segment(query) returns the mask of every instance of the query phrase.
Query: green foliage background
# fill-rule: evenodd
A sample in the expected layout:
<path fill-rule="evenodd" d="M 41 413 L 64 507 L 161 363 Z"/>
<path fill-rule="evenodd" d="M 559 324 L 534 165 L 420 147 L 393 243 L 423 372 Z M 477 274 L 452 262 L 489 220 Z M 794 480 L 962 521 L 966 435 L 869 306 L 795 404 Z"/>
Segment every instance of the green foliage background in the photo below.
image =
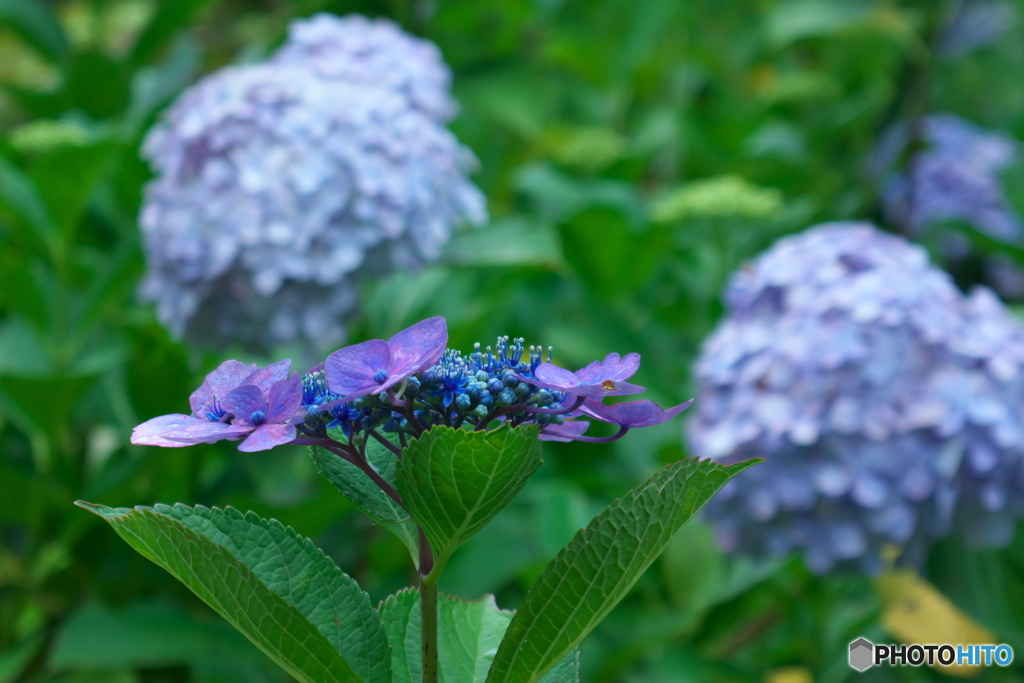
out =
<path fill-rule="evenodd" d="M 188 393 L 226 356 L 187 347 L 169 337 L 134 293 L 144 266 L 135 219 L 148 170 L 136 155 L 142 135 L 160 111 L 190 82 L 227 63 L 259 59 L 281 40 L 289 19 L 321 11 L 388 16 L 437 43 L 453 70 L 462 111 L 453 129 L 482 161 L 476 179 L 488 197 L 492 226 L 458 234 L 439 265 L 365 284 L 354 339 L 385 337 L 426 315 L 445 315 L 457 348 L 507 333 L 555 347 L 559 361 L 572 368 L 613 351 L 640 351 L 645 361 L 637 378 L 663 406 L 691 397 L 690 364 L 721 311 L 719 295 L 728 274 L 780 236 L 824 220 L 879 219 L 877 182 L 867 171 L 867 157 L 888 123 L 927 111 L 950 111 L 1024 140 L 1024 3 L 1017 2 L 1019 22 L 995 45 L 953 61 L 940 58 L 934 36 L 953 3 L 940 0 L 428 0 L 375 3 L 316 0 L 0 0 L 0 682 L 281 681 L 285 675 L 169 576 L 133 552 L 97 518 L 70 505 L 78 497 L 114 506 L 176 501 L 256 510 L 316 539 L 378 601 L 413 581 L 402 544 L 356 511 L 320 476 L 302 448 L 244 455 L 227 443 L 172 451 L 128 446 L 132 426 L 152 416 L 183 410 Z M 780 667 L 802 665 L 819 682 L 846 680 L 846 643 L 860 635 L 886 642 L 879 598 L 867 578 L 811 578 L 797 559 L 765 567 L 723 557 L 700 523 L 687 527 L 632 594 L 582 646 L 583 680 L 596 682 L 759 681 Z M 441 589 L 468 598 L 495 592 L 501 607 L 514 608 L 542 568 L 590 517 L 663 464 L 685 456 L 678 420 L 606 446 L 546 444 L 545 464 L 517 500 L 451 560 Z M 964 554 L 952 541 L 935 549 L 927 574 L 956 604 L 1024 655 L 1024 537 L 1006 550 Z M 863 675 L 864 680 L 939 680 L 929 669 Z M 1006 174 L 1011 201 L 1024 209 L 1024 165 Z M 987 671 L 983 680 L 1021 681 L 1020 672 Z M 978 277 L 969 267 L 956 274 L 964 286 Z"/>

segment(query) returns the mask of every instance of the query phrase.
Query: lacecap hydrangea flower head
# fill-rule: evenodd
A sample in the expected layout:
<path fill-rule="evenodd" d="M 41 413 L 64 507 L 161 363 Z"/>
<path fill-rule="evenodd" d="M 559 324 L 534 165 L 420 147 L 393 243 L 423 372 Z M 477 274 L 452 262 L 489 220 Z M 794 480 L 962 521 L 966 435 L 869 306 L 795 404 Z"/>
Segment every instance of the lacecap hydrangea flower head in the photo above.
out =
<path fill-rule="evenodd" d="M 705 342 L 695 368 L 701 402 L 687 429 L 692 452 L 730 463 L 754 456 L 767 458 L 756 474 L 733 481 L 705 510 L 726 550 L 768 558 L 799 551 L 813 571 L 821 573 L 837 568 L 881 572 L 887 547 L 901 549 L 903 561 L 920 561 L 932 540 L 956 532 L 976 547 L 1006 545 L 1024 511 L 1024 330 L 989 289 L 979 288 L 965 298 L 947 274 L 931 266 L 923 249 L 865 223 L 826 224 L 784 239 L 733 276 L 725 293 L 725 317 Z"/>
<path fill-rule="evenodd" d="M 140 219 L 148 268 L 140 293 L 156 304 L 158 318 L 175 334 L 215 347 L 236 343 L 259 351 L 296 341 L 316 346 L 344 338 L 346 319 L 357 306 L 357 284 L 363 279 L 437 259 L 456 226 L 463 223 L 482 224 L 486 219 L 484 196 L 465 176 L 476 160 L 444 126 L 456 109 L 448 91 L 451 76 L 434 44 L 407 35 L 390 22 L 322 15 L 292 23 L 288 41 L 264 63 L 227 67 L 211 74 L 183 93 L 148 135 L 141 151 L 157 175 L 147 187 Z"/>
<path fill-rule="evenodd" d="M 306 374 L 290 373 L 289 359 L 261 368 L 229 359 L 212 372 L 190 398 L 191 413 L 156 417 L 134 428 L 132 444 L 177 447 L 227 440 L 243 440 L 238 449 L 257 452 L 288 443 L 322 446 L 355 463 L 365 464 L 365 446 L 369 438 L 395 448 L 436 425 L 480 430 L 503 425 L 538 424 L 540 440 L 607 442 L 623 437 L 630 429 L 663 423 L 688 408 L 692 400 L 665 410 L 647 399 L 604 405 L 605 398 L 640 393 L 645 388 L 626 382 L 639 368 L 640 356 L 635 353 L 622 357 L 614 353 L 573 373 L 552 364 L 550 347 L 546 363 L 540 347 L 524 347 L 522 339 L 499 338 L 494 347 L 477 345 L 468 356 L 449 348 L 445 318 L 435 317 L 420 322 L 386 340 L 371 340 L 339 349 Z M 584 436 L 591 422 L 586 417 L 618 426 L 618 432 L 607 437 Z"/>

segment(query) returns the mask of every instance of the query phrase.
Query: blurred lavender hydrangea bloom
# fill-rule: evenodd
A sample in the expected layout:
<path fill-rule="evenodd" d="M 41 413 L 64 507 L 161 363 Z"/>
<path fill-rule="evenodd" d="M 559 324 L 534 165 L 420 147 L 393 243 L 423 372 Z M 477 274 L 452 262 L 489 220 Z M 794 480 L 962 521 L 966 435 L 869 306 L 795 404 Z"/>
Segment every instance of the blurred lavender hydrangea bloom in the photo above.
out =
<path fill-rule="evenodd" d="M 1017 150 L 1017 142 L 1001 134 L 985 130 L 951 114 L 933 114 L 923 120 L 921 134 L 926 147 L 909 159 L 907 172 L 888 173 L 883 189 L 883 206 L 886 219 L 916 235 L 921 235 L 933 224 L 951 221 L 964 222 L 1000 240 L 1018 242 L 1024 237 L 1024 227 L 1020 217 L 1007 200 L 1000 176 L 1013 163 Z M 1014 297 L 1024 295 L 1024 275 L 1005 256 L 997 255 L 985 259 L 990 281 L 1004 294 Z M 875 169 L 879 172 L 892 167 L 909 142 L 910 134 L 906 123 L 892 128 L 882 140 L 874 160 Z M 946 230 L 940 237 L 945 257 L 955 260 L 965 259 L 971 252 L 970 241 L 963 235 Z"/>
<path fill-rule="evenodd" d="M 955 59 L 995 43 L 1015 25 L 1018 13 L 1012 3 L 1005 0 L 959 0 L 951 19 L 941 34 L 939 50 L 944 57 Z"/>
<path fill-rule="evenodd" d="M 186 91 L 145 139 L 143 154 L 158 175 L 147 187 L 140 219 L 149 268 L 140 293 L 156 303 L 158 318 L 176 334 L 219 347 L 234 342 L 259 350 L 296 341 L 319 347 L 343 338 L 345 319 L 357 305 L 356 287 L 360 278 L 437 259 L 456 225 L 466 221 L 479 225 L 486 220 L 484 197 L 465 175 L 476 160 L 437 119 L 439 110 L 451 111 L 447 73 L 435 47 L 424 41 L 400 35 L 395 27 L 358 18 L 319 17 L 292 25 L 292 39 L 267 63 L 223 68 Z M 348 54 L 339 42 L 333 60 L 358 59 L 365 53 L 357 36 L 364 28 L 371 37 L 362 40 L 380 54 L 370 63 L 385 65 L 392 77 L 370 78 L 369 70 L 352 66 L 351 80 L 340 68 L 330 79 L 320 74 L 331 34 L 315 28 L 335 22 L 347 26 L 333 38 L 355 44 Z M 416 80 L 430 63 L 436 73 L 434 79 Z M 323 50 L 306 50 L 312 35 L 322 42 Z M 400 36 L 392 44 L 379 38 L 381 31 Z"/>
<path fill-rule="evenodd" d="M 701 400 L 688 432 L 692 452 L 730 463 L 761 455 L 768 459 L 755 476 L 736 479 L 705 509 L 726 549 L 759 556 L 778 556 L 791 551 L 803 552 L 811 569 L 821 574 L 839 566 L 875 574 L 883 568 L 883 550 L 889 543 L 903 549 L 905 561 L 920 560 L 931 539 L 956 531 L 978 546 L 1007 544 L 1024 509 L 1024 331 L 990 290 L 980 288 L 965 298 L 945 273 L 929 266 L 924 249 L 863 223 L 835 223 L 784 239 L 732 278 L 725 295 L 726 317 L 705 342 L 695 369 Z"/>
<path fill-rule="evenodd" d="M 404 32 L 397 23 L 384 19 L 370 19 L 360 15 L 340 17 L 326 13 L 319 13 L 305 20 L 297 20 L 290 23 L 287 42 L 271 57 L 271 62 L 297 65 L 311 69 L 323 78 L 372 86 L 382 86 L 401 94 L 409 105 L 439 122 L 446 123 L 457 113 L 458 106 L 450 95 L 451 73 L 435 44 Z"/>

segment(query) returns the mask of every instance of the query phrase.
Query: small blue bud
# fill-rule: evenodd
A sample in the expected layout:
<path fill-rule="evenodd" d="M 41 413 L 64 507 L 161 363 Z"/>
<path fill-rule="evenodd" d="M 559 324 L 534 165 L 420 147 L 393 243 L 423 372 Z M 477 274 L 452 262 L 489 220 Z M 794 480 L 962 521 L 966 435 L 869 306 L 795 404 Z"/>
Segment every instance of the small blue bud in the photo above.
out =
<path fill-rule="evenodd" d="M 512 372 L 507 370 L 502 373 L 502 381 L 505 385 L 507 387 L 511 388 L 516 386 L 519 381 Z"/>
<path fill-rule="evenodd" d="M 373 380 L 378 383 L 383 383 L 388 379 L 389 375 L 386 370 L 381 369 L 376 372 L 373 376 Z"/>
<path fill-rule="evenodd" d="M 483 370 L 479 370 L 475 373 L 474 377 L 478 382 L 485 383 L 490 379 L 490 374 Z"/>
<path fill-rule="evenodd" d="M 495 399 L 495 404 L 499 406 L 507 406 L 512 405 L 516 402 L 517 398 L 513 390 L 505 388 Z"/>
<path fill-rule="evenodd" d="M 538 392 L 536 396 L 536 400 L 537 404 L 543 407 L 551 405 L 554 401 L 554 397 L 551 392 L 545 389 L 543 389 Z"/>
<path fill-rule="evenodd" d="M 482 418 L 486 416 L 489 412 L 486 406 L 482 405 L 478 405 L 469 413 L 470 415 Z"/>
<path fill-rule="evenodd" d="M 464 394 L 457 395 L 455 400 L 456 408 L 461 412 L 465 412 L 469 410 L 472 406 L 472 400 L 468 395 Z"/>
<path fill-rule="evenodd" d="M 478 399 L 479 403 L 484 406 L 489 406 L 494 403 L 494 399 L 491 393 L 487 392 L 482 392 Z"/>
<path fill-rule="evenodd" d="M 421 386 L 420 379 L 416 376 L 411 376 L 406 380 L 407 384 L 407 391 L 413 393 L 418 392 Z"/>
<path fill-rule="evenodd" d="M 494 394 L 501 392 L 504 388 L 504 384 L 499 379 L 495 378 L 491 378 L 487 384 L 488 391 Z"/>
<path fill-rule="evenodd" d="M 524 396 L 531 391 L 531 386 L 525 383 L 521 382 L 515 386 L 514 390 L 517 396 Z"/>
<path fill-rule="evenodd" d="M 253 411 L 250 416 L 250 423 L 257 426 L 264 424 L 266 421 L 266 414 L 262 411 Z"/>
<path fill-rule="evenodd" d="M 561 425 L 564 423 L 564 419 L 565 419 L 564 415 L 554 415 L 556 416 L 552 416 L 552 422 L 557 425 Z"/>

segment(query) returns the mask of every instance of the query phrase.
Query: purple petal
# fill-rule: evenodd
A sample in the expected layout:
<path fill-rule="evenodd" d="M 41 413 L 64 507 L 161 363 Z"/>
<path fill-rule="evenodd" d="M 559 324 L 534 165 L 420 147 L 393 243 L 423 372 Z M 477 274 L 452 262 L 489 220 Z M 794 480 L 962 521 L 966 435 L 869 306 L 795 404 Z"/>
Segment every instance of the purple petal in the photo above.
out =
<path fill-rule="evenodd" d="M 231 391 L 223 398 L 221 402 L 225 409 L 235 415 L 234 423 L 251 425 L 250 417 L 253 413 L 260 412 L 266 417 L 268 410 L 267 401 L 262 390 L 253 385 L 244 385 Z"/>
<path fill-rule="evenodd" d="M 333 392 L 349 400 L 377 392 L 382 384 L 374 380 L 374 374 L 381 370 L 388 371 L 391 363 L 391 352 L 388 343 L 381 340 L 371 340 L 343 348 L 329 355 L 325 363 L 325 369 L 328 386 Z"/>
<path fill-rule="evenodd" d="M 266 421 L 269 425 L 289 421 L 300 408 L 302 400 L 302 383 L 298 372 L 293 372 L 288 379 L 280 380 L 271 387 L 268 398 L 268 407 Z"/>
<path fill-rule="evenodd" d="M 576 421 L 567 421 L 560 425 L 546 425 L 542 430 L 539 438 L 543 441 L 570 442 L 574 437 L 583 435 L 590 426 L 590 422 L 583 420 Z"/>
<path fill-rule="evenodd" d="M 643 387 L 622 381 L 605 380 L 604 382 L 597 384 L 589 384 L 568 389 L 562 389 L 563 392 L 572 395 L 580 395 L 595 398 L 606 396 L 631 395 L 641 393 L 647 390 Z"/>
<path fill-rule="evenodd" d="M 265 424 L 257 428 L 247 439 L 239 445 L 239 451 L 250 452 L 268 450 L 276 446 L 288 443 L 294 440 L 297 434 L 295 426 L 291 424 Z"/>
<path fill-rule="evenodd" d="M 678 415 L 693 403 L 694 399 L 665 410 L 650 400 L 639 400 L 606 406 L 589 399 L 580 407 L 580 411 L 599 420 L 630 428 L 651 426 L 660 424 Z"/>
<path fill-rule="evenodd" d="M 548 363 L 540 363 L 534 372 L 536 380 L 526 380 L 529 382 L 541 387 L 563 391 L 575 388 L 581 383 L 576 374 L 555 365 Z"/>
<path fill-rule="evenodd" d="M 388 342 L 391 353 L 390 377 L 387 381 L 388 386 L 395 384 L 416 373 L 424 370 L 435 364 L 441 357 L 447 344 L 448 338 L 445 318 L 438 316 L 421 321 L 394 335 Z"/>
<path fill-rule="evenodd" d="M 607 380 L 615 382 L 627 379 L 633 375 L 638 370 L 640 362 L 640 355 L 636 353 L 631 353 L 622 358 L 616 353 L 610 353 L 601 361 L 594 361 L 575 373 L 579 380 L 586 384 L 599 384 Z"/>
<path fill-rule="evenodd" d="M 150 445 L 168 447 L 182 447 L 199 443 L 212 443 L 224 439 L 235 439 L 251 431 L 252 426 L 230 425 L 219 422 L 212 422 L 184 415 L 165 415 L 150 420 L 136 427 L 131 438 L 131 443 L 139 445 Z"/>
<path fill-rule="evenodd" d="M 222 398 L 230 391 L 242 384 L 244 379 L 257 369 L 257 365 L 246 365 L 236 360 L 228 360 L 219 365 L 215 370 L 208 374 L 201 386 L 190 396 L 190 406 L 195 417 L 205 419 L 207 410 L 206 406 L 213 400 L 214 396 Z"/>
<path fill-rule="evenodd" d="M 194 424 L 200 424 L 209 422 L 190 415 L 172 414 L 153 418 L 135 427 L 130 440 L 131 444 L 170 447 L 183 447 L 191 444 L 167 440 L 164 434 L 173 433 L 182 428 Z"/>
<path fill-rule="evenodd" d="M 246 385 L 252 385 L 258 387 L 263 393 L 267 393 L 275 383 L 288 377 L 291 360 L 286 359 L 256 370 L 248 376 L 237 386 Z"/>

